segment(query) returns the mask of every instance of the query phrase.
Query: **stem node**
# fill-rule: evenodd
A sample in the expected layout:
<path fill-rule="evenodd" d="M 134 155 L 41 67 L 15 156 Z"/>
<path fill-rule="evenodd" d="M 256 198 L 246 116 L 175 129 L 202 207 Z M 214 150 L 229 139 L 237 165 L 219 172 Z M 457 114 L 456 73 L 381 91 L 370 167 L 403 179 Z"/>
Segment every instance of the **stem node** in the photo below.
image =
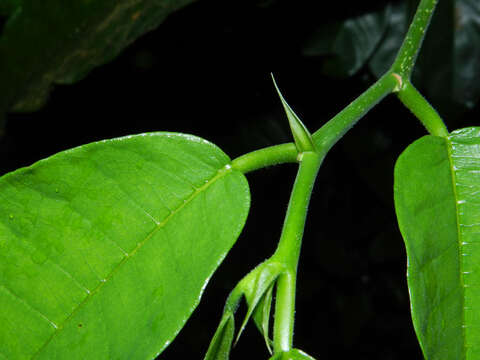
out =
<path fill-rule="evenodd" d="M 398 92 L 402 90 L 403 86 L 403 81 L 402 77 L 398 74 L 394 72 L 393 71 L 392 76 L 397 80 L 398 84 L 392 91 L 393 92 Z"/>

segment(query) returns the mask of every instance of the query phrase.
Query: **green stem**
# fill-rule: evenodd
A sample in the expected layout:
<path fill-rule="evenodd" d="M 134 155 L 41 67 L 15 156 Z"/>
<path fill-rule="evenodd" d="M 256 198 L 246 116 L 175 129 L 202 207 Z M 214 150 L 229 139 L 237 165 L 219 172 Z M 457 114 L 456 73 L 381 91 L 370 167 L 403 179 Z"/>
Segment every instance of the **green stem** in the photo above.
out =
<path fill-rule="evenodd" d="M 437 0 L 421 0 L 413 21 L 395 61 L 390 70 L 368 89 L 344 109 L 313 134 L 313 142 L 318 150 L 299 153 L 293 143 L 269 147 L 246 154 L 232 161 L 232 167 L 244 173 L 271 165 L 289 162 L 301 162 L 292 192 L 279 243 L 273 258 L 285 265 L 286 270 L 278 279 L 277 283 L 273 343 L 275 354 L 291 351 L 293 343 L 293 336 L 297 269 L 307 210 L 315 180 L 323 158 L 333 145 L 373 107 L 390 93 L 397 92 L 400 99 L 423 123 L 430 133 L 441 136 L 448 134 L 447 130 L 441 119 L 435 111 L 410 83 L 410 78 L 413 67 Z"/>
<path fill-rule="evenodd" d="M 297 158 L 298 154 L 296 146 L 292 143 L 284 144 L 268 147 L 245 154 L 233 160 L 231 164 L 233 168 L 245 173 L 260 169 L 268 166 L 277 164 L 298 162 Z"/>
<path fill-rule="evenodd" d="M 395 74 L 389 72 L 382 77 L 362 94 L 339 113 L 313 134 L 313 140 L 317 148 L 321 154 L 325 155 L 336 142 L 359 120 L 373 107 L 378 103 L 386 96 L 399 88 L 401 79 Z M 232 161 L 232 167 L 244 173 L 246 173 L 272 165 L 297 162 L 298 153 L 296 147 L 293 143 L 288 143 L 265 148 L 248 153 L 237 158 Z"/>
<path fill-rule="evenodd" d="M 430 134 L 442 137 L 448 137 L 448 131 L 444 123 L 438 113 L 418 91 L 409 80 L 407 81 L 397 95 L 402 102 L 423 124 Z"/>
<path fill-rule="evenodd" d="M 439 0 L 421 0 L 411 24 L 394 63 L 391 68 L 393 72 L 397 73 L 404 79 L 410 79 L 412 71 L 416 61 L 417 56 L 436 5 Z"/>
<path fill-rule="evenodd" d="M 394 63 L 389 71 L 368 89 L 344 109 L 313 134 L 313 140 L 320 152 L 325 155 L 335 143 L 373 107 L 391 92 L 398 91 L 401 100 L 424 124 L 432 134 L 442 136 L 446 135 L 446 129 L 438 115 L 420 95 L 415 94 L 415 90 L 409 81 L 411 74 L 427 28 L 438 0 L 421 0 L 416 13 Z M 297 152 L 294 144 L 290 143 L 258 150 L 244 155 L 232 161 L 233 167 L 245 173 L 271 165 L 289 162 L 297 162 Z"/>
<path fill-rule="evenodd" d="M 413 67 L 437 0 L 421 0 L 413 21 L 395 61 L 390 70 L 361 95 L 313 134 L 312 138 L 317 151 L 308 151 L 299 153 L 295 145 L 291 143 L 260 149 L 237 158 L 232 161 L 233 168 L 245 173 L 271 165 L 289 162 L 300 162 L 299 168 L 291 196 L 278 246 L 272 258 L 285 265 L 285 270 L 277 280 L 273 345 L 275 354 L 291 351 L 293 342 L 296 282 L 297 270 L 307 211 L 313 187 L 321 162 L 331 147 L 373 107 L 390 93 L 397 92 L 400 99 L 422 122 L 430 133 L 440 136 L 446 136 L 448 132 L 440 117 L 436 112 L 411 84 L 410 78 Z"/>
<path fill-rule="evenodd" d="M 339 113 L 313 134 L 313 139 L 316 146 L 322 153 L 326 154 L 335 143 L 352 127 L 373 107 L 378 103 L 386 96 L 397 89 L 400 85 L 398 76 L 388 72 L 362 94 Z"/>
<path fill-rule="evenodd" d="M 277 284 L 276 283 L 277 288 L 276 292 L 274 324 L 273 331 L 273 348 L 274 354 L 290 351 L 293 347 L 293 335 L 294 325 L 296 284 L 296 272 L 289 270 L 278 277 Z"/>
<path fill-rule="evenodd" d="M 291 195 L 279 243 L 273 258 L 275 258 L 286 266 L 286 272 L 281 275 L 277 283 L 275 313 L 274 332 L 273 336 L 274 346 L 274 353 L 278 353 L 284 351 L 288 351 L 292 348 L 295 305 L 295 294 L 296 274 L 307 211 L 314 183 L 320 166 L 323 159 L 323 155 L 313 152 L 305 152 L 301 154 L 300 165 Z"/>

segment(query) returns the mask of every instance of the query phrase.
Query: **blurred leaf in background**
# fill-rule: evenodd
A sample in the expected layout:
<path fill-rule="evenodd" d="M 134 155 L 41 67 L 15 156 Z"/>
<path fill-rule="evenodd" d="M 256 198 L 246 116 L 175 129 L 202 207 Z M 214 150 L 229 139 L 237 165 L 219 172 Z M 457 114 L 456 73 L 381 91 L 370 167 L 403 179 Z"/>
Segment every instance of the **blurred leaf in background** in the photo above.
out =
<path fill-rule="evenodd" d="M 477 80 L 480 76 L 480 2 L 473 0 L 458 1 L 455 11 L 455 41 L 454 62 L 455 66 L 454 99 L 459 102 L 463 102 L 469 107 L 473 107 L 480 97 L 480 86 Z"/>
<path fill-rule="evenodd" d="M 414 74 L 414 81 L 417 87 L 424 89 L 427 96 L 439 109 L 445 115 L 461 112 L 474 106 L 480 98 L 480 83 L 476 80 L 480 75 L 480 2 L 473 0 L 446 0 L 439 3 L 424 45 L 419 57 L 419 62 Z M 304 51 L 305 56 L 326 56 L 322 69 L 325 74 L 338 77 L 354 76 L 364 65 L 377 77 L 381 76 L 391 65 L 400 46 L 410 20 L 418 1 L 410 1 L 392 2 L 386 5 L 382 9 L 332 23 L 321 25 L 305 44 Z"/>
<path fill-rule="evenodd" d="M 106 0 L 102 1 L 80 0 L 67 1 L 53 0 L 38 1 L 32 0 L 2 0 L 0 6 L 0 46 L 0 114 L 9 111 L 34 111 L 39 109 L 45 102 L 53 84 L 71 84 L 81 79 L 94 68 L 110 61 L 115 57 L 128 45 L 142 35 L 158 26 L 169 14 L 194 0 L 158 0 L 154 1 L 140 0 Z"/>
<path fill-rule="evenodd" d="M 336 76 L 345 77 L 354 75 L 369 59 L 383 38 L 387 30 L 390 11 L 390 7 L 388 6 L 380 11 L 374 12 L 368 12 L 359 16 L 340 21 L 333 22 L 320 25 L 307 41 L 304 50 L 304 55 L 309 56 L 327 56 L 327 60 L 324 64 L 323 71 L 328 74 Z"/>

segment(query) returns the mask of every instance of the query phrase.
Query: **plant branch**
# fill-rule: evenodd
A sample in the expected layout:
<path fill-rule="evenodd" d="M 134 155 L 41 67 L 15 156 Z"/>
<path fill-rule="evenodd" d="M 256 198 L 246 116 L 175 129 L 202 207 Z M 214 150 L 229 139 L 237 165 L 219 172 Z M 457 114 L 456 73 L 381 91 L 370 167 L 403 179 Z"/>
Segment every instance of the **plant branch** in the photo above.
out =
<path fill-rule="evenodd" d="M 446 136 L 448 132 L 440 117 L 410 82 L 410 77 L 433 11 L 438 0 L 421 0 L 413 21 L 395 61 L 389 71 L 362 94 L 313 134 L 312 138 L 316 151 L 299 152 L 293 143 L 284 144 L 261 149 L 244 155 L 233 160 L 232 167 L 245 173 L 271 165 L 289 162 L 299 162 L 300 164 L 290 199 L 279 243 L 272 258 L 285 265 L 285 270 L 277 279 L 275 314 L 273 337 L 274 354 L 291 351 L 293 343 L 293 336 L 297 269 L 308 206 L 314 184 L 321 162 L 332 146 L 372 108 L 390 93 L 397 92 L 400 99 L 422 122 L 430 133 L 439 136 Z"/>
<path fill-rule="evenodd" d="M 402 88 L 398 93 L 398 97 L 402 102 L 423 124 L 430 134 L 442 137 L 448 137 L 448 131 L 443 121 L 437 112 L 421 94 L 417 90 L 410 81 L 406 81 Z"/>
<path fill-rule="evenodd" d="M 421 0 L 411 24 L 400 49 L 394 63 L 391 68 L 392 71 L 399 74 L 404 79 L 410 79 L 412 71 L 414 66 L 426 32 L 436 5 L 439 0 Z"/>
<path fill-rule="evenodd" d="M 295 289 L 297 268 L 307 211 L 313 187 L 319 168 L 323 159 L 322 155 L 315 152 L 305 152 L 301 154 L 300 165 L 291 195 L 279 243 L 276 251 L 272 258 L 274 258 L 285 265 L 287 270 L 279 278 L 277 284 L 273 341 L 274 341 L 274 353 L 278 353 L 284 351 L 288 351 L 292 348 L 295 305 Z"/>
<path fill-rule="evenodd" d="M 360 119 L 373 107 L 378 103 L 386 96 L 400 87 L 400 78 L 396 75 L 389 72 L 382 77 L 362 94 L 339 113 L 313 134 L 313 140 L 317 148 L 321 154 L 325 155 L 336 142 Z M 257 150 L 243 155 L 237 158 L 232 161 L 232 167 L 244 173 L 246 173 L 269 166 L 278 164 L 298 162 L 297 158 L 299 154 L 294 143 L 286 143 Z"/>
<path fill-rule="evenodd" d="M 397 89 L 400 85 L 398 76 L 390 72 L 388 72 L 362 94 L 339 113 L 313 134 L 313 140 L 318 149 L 325 155 L 335 143 L 351 128 L 373 107 L 389 94 Z"/>
<path fill-rule="evenodd" d="M 409 80 L 426 31 L 438 0 L 421 0 L 405 38 L 396 58 L 390 70 L 368 89 L 339 113 L 313 134 L 313 140 L 318 150 L 324 155 L 329 151 L 331 147 L 373 107 L 391 92 L 397 92 L 400 99 L 422 122 L 431 134 L 442 136 L 448 133 L 443 122 L 435 111 L 411 84 Z M 258 150 L 244 155 L 233 160 L 232 165 L 236 169 L 245 173 L 271 165 L 297 161 L 298 153 L 294 144 L 289 143 Z"/>
<path fill-rule="evenodd" d="M 297 158 L 298 154 L 295 144 L 291 143 L 287 143 L 257 150 L 243 155 L 233 160 L 231 164 L 233 168 L 242 172 L 242 173 L 246 173 L 263 168 L 268 166 L 285 163 L 293 163 L 298 162 Z"/>

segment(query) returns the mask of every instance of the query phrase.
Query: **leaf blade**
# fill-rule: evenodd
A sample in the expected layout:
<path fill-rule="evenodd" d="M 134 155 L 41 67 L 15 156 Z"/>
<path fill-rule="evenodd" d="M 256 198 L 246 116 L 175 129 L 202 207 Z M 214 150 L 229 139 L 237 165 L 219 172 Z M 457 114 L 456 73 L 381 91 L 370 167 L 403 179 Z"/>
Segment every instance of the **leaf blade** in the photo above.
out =
<path fill-rule="evenodd" d="M 260 302 L 254 311 L 253 316 L 254 321 L 258 329 L 262 334 L 264 338 L 265 344 L 270 354 L 273 354 L 272 345 L 273 342 L 270 338 L 269 332 L 270 328 L 270 318 L 271 308 L 273 297 L 273 293 L 274 283 L 268 289 L 261 299 Z"/>
<path fill-rule="evenodd" d="M 1 281 L 8 287 L 53 323 L 47 339 L 44 335 L 42 348 L 37 348 L 37 358 L 49 358 L 53 352 L 65 351 L 69 357 L 118 358 L 154 357 L 175 336 L 197 304 L 206 282 L 221 261 L 241 230 L 248 206 L 248 188 L 242 174 L 228 168 L 229 158 L 212 144 L 195 137 L 168 133 L 153 133 L 91 144 L 62 153 L 2 178 L 0 184 L 3 201 L 0 207 L 1 225 L 0 242 L 7 251 L 2 252 Z M 31 278 L 22 280 L 12 274 L 12 269 L 21 268 Z M 25 201 L 43 210 L 26 212 Z M 49 219 L 57 219 L 58 225 Z"/>
<path fill-rule="evenodd" d="M 228 296 L 220 323 L 210 343 L 203 360 L 228 360 L 229 358 L 235 331 L 235 324 L 234 315 L 243 296 L 243 294 L 240 288 L 236 287 Z"/>
<path fill-rule="evenodd" d="M 469 128 L 453 132 L 447 139 L 430 136 L 423 137 L 408 147 L 398 160 L 395 170 L 395 204 L 400 228 L 406 244 L 408 259 L 407 277 L 410 291 L 413 322 L 425 357 L 429 359 L 474 359 L 480 355 L 480 348 L 476 344 L 479 334 L 477 314 L 480 307 L 480 295 L 475 289 L 480 280 L 477 263 L 480 258 L 480 249 L 475 249 L 475 240 L 477 235 L 471 233 L 471 228 L 476 226 L 472 219 L 480 220 L 480 212 L 475 200 L 475 192 L 480 190 L 480 179 L 477 174 L 480 170 L 480 155 L 478 150 L 480 141 L 478 128 Z"/>

